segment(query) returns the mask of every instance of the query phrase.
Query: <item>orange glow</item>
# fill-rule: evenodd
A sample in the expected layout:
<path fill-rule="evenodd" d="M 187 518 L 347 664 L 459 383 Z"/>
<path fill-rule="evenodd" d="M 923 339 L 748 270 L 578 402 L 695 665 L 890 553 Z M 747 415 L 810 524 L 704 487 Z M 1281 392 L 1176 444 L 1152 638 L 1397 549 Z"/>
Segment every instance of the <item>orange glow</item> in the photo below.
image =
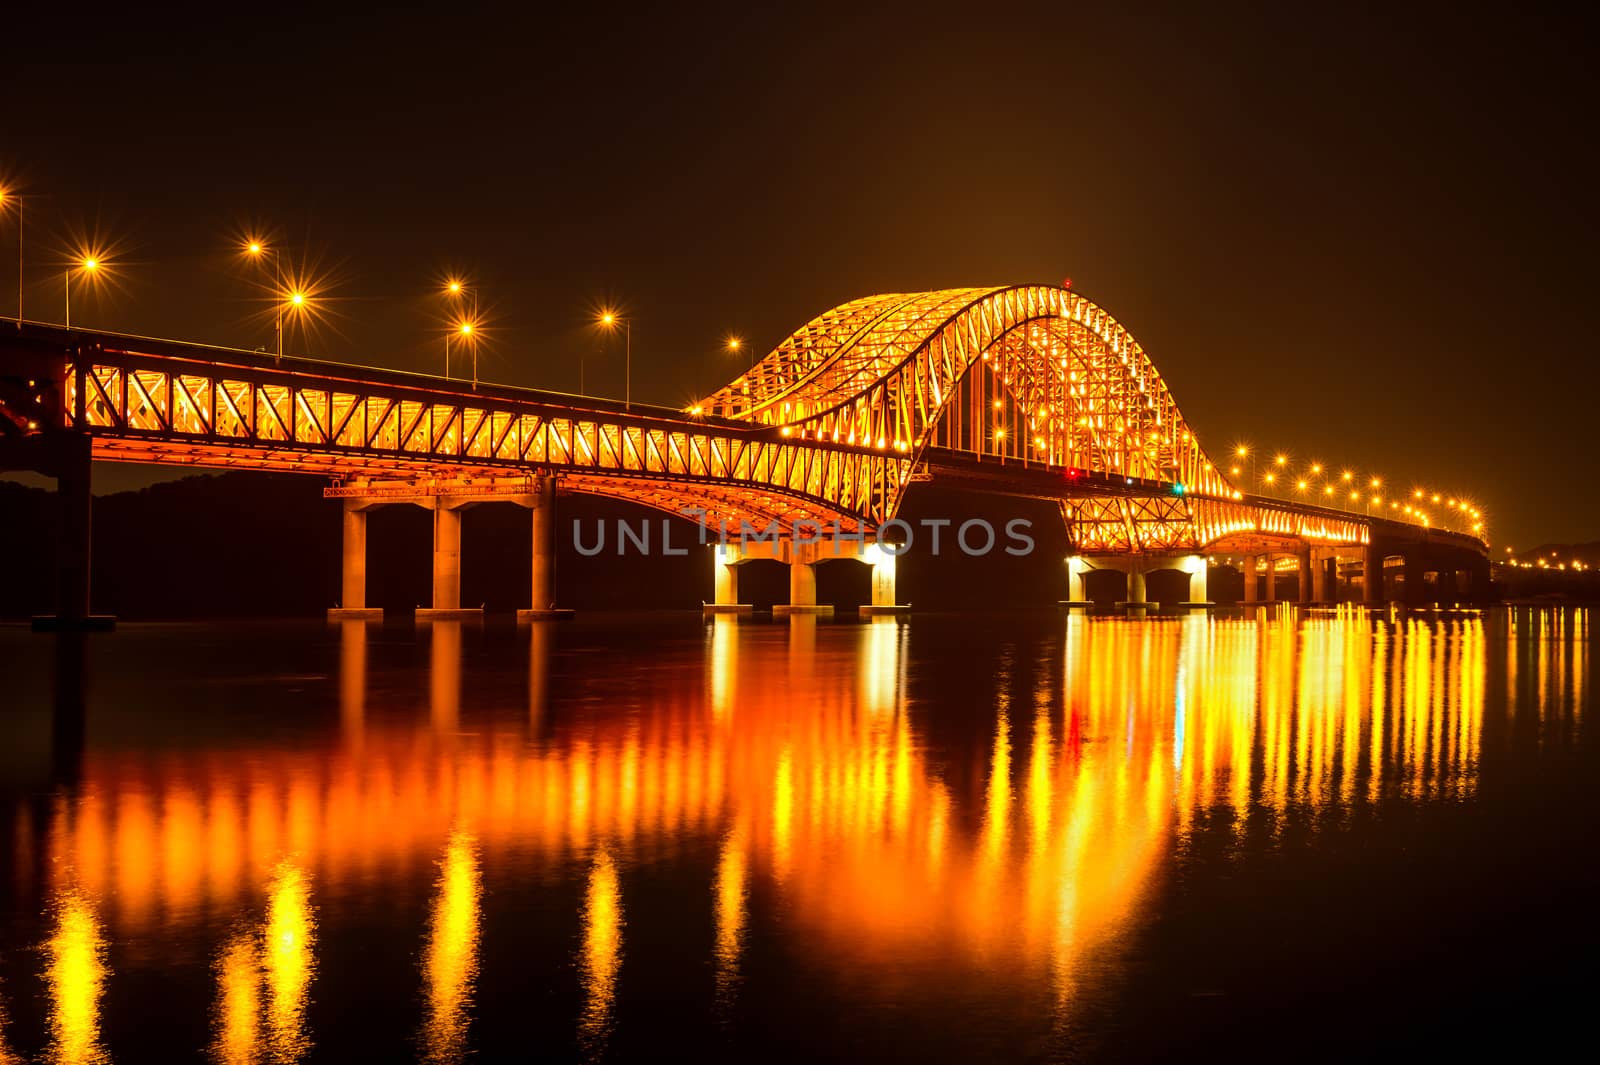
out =
<path fill-rule="evenodd" d="M 584 931 L 582 953 L 580 958 L 587 998 L 580 1031 L 592 1051 L 602 1045 L 610 1024 L 610 1014 L 616 991 L 616 978 L 621 959 L 623 916 L 619 879 L 615 862 L 609 853 L 602 849 L 596 853 L 590 874 L 584 914 Z"/>
<path fill-rule="evenodd" d="M 483 855 L 516 851 L 536 874 L 578 865 L 584 888 L 576 959 L 585 999 L 578 1026 L 586 1041 L 603 1042 L 615 1010 L 629 921 L 646 919 L 624 905 L 625 873 L 638 854 L 652 862 L 684 836 L 717 840 L 714 875 L 700 896 L 713 931 L 705 946 L 721 1003 L 737 992 L 757 889 L 777 883 L 807 962 L 838 965 L 863 993 L 893 994 L 907 966 L 936 965 L 991 972 L 997 959 L 1063 987 L 1115 945 L 1139 913 L 1161 854 L 1218 806 L 1280 822 L 1298 808 L 1347 808 L 1367 786 L 1467 795 L 1474 785 L 1489 647 L 1482 619 L 1407 623 L 1374 648 L 1366 618 L 1308 618 L 1293 637 L 1242 619 L 1144 625 L 1073 617 L 1057 636 L 1038 703 L 1009 704 L 1010 674 L 997 679 L 998 708 L 984 724 L 988 750 L 971 779 L 952 787 L 907 704 L 905 628 L 890 619 L 824 648 L 813 624 L 775 642 L 723 624 L 708 635 L 702 667 L 671 679 L 646 715 L 598 707 L 561 744 L 531 746 L 517 721 L 436 735 L 422 721 L 376 720 L 338 749 L 183 747 L 152 757 L 110 746 L 85 754 L 83 800 L 62 805 L 47 826 L 58 930 L 45 954 L 68 1046 L 96 1046 L 105 939 L 131 944 L 219 914 L 258 914 L 218 951 L 215 1043 L 220 1060 L 289 1059 L 308 1048 L 318 932 L 313 883 L 402 882 L 419 869 L 436 871 L 420 953 L 425 1047 L 457 1047 L 472 1009 L 482 925 Z M 342 698 L 359 699 L 364 678 L 339 677 Z M 433 668 L 459 677 L 458 643 Z M 365 656 L 347 655 L 341 669 L 365 672 Z M 88 900 L 105 898 L 107 932 Z M 532 676 L 549 666 L 535 651 Z"/>
<path fill-rule="evenodd" d="M 105 939 L 97 913 L 82 892 L 69 888 L 56 893 L 54 900 L 54 930 L 45 946 L 46 966 L 45 978 L 49 993 L 48 1023 L 51 1037 L 50 1060 L 62 1062 L 98 1062 L 108 1060 L 100 1038 L 100 1006 L 110 972 L 105 963 Z"/>
<path fill-rule="evenodd" d="M 462 1061 L 467 1049 L 469 1006 L 477 973 L 482 882 L 474 837 L 459 831 L 450 836 L 440 868 L 423 965 L 427 1006 L 421 1037 L 430 1061 Z"/>

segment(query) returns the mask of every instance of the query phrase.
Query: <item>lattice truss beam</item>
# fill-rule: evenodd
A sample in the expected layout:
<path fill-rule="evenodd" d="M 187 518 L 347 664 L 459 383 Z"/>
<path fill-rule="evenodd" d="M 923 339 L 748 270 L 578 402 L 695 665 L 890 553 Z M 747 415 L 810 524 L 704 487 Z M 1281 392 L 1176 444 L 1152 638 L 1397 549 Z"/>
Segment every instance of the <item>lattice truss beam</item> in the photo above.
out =
<path fill-rule="evenodd" d="M 877 296 L 847 304 L 814 319 L 751 370 L 701 404 L 709 413 L 782 427 L 804 439 L 856 443 L 914 456 L 930 446 L 1185 485 L 1191 491 L 1229 497 L 1232 490 L 1203 451 L 1157 371 L 1135 339 L 1105 311 L 1069 290 L 1045 286 L 961 289 L 912 295 Z"/>
<path fill-rule="evenodd" d="M 423 480 L 504 476 L 508 470 L 559 472 L 569 488 L 628 498 L 675 514 L 697 507 L 711 524 L 791 527 L 798 520 L 837 522 L 851 531 L 888 519 L 880 505 L 910 473 L 910 457 L 863 448 L 787 440 L 769 431 L 703 425 L 679 419 L 576 410 L 567 405 L 332 379 L 321 375 L 101 350 L 69 369 L 65 400 L 68 420 L 95 436 L 97 457 L 224 467 L 239 465 L 321 472 L 337 477 L 391 477 L 401 469 Z"/>
<path fill-rule="evenodd" d="M 1347 545 L 1366 543 L 1371 531 L 1367 524 L 1323 514 L 1301 513 L 1289 507 L 1264 507 L 1256 504 L 1185 496 L 1102 496 L 1062 500 L 1061 507 L 1070 542 L 1079 553 L 1122 553 L 1196 551 L 1214 548 L 1230 539 L 1281 540 L 1287 547 L 1297 541 L 1310 544 Z"/>

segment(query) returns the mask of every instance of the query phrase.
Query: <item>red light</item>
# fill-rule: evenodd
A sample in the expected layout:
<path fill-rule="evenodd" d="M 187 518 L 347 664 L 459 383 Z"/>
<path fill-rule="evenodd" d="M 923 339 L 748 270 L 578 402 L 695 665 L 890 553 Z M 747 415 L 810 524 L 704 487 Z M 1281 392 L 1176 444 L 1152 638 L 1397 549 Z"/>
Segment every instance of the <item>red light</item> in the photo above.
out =
<path fill-rule="evenodd" d="M 1082 471 L 1078 468 L 1074 467 L 1068 469 L 1066 475 L 1069 480 L 1078 480 L 1082 475 Z"/>

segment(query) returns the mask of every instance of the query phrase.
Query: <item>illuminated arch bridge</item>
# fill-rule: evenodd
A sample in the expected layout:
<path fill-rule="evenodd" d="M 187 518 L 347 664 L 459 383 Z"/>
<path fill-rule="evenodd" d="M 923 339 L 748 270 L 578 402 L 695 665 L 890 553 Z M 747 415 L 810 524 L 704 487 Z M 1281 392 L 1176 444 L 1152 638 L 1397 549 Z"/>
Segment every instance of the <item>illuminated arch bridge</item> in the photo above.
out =
<path fill-rule="evenodd" d="M 1337 510 L 1245 495 L 1220 475 L 1138 341 L 1103 309 L 1068 289 L 1050 286 L 1012 286 L 868 297 L 815 317 L 737 379 L 686 412 L 374 369 L 29 324 L 0 343 L 0 452 L 9 466 L 55 473 L 84 451 L 96 458 L 209 467 L 293 470 L 335 478 L 328 495 L 347 499 L 347 551 L 364 551 L 364 511 L 390 502 L 422 503 L 436 512 L 436 607 L 451 610 L 450 575 L 437 572 L 456 552 L 460 508 L 501 497 L 532 507 L 537 541 L 555 481 L 565 490 L 619 496 L 676 514 L 694 511 L 713 528 L 773 527 L 789 538 L 803 521 L 872 539 L 898 512 L 912 482 L 931 481 L 1057 501 L 1078 552 L 1107 558 L 1202 552 L 1266 553 L 1370 547 L 1381 538 L 1483 550 L 1480 540 Z M 344 606 L 365 603 L 347 567 Z M 550 604 L 536 586 L 534 610 Z"/>

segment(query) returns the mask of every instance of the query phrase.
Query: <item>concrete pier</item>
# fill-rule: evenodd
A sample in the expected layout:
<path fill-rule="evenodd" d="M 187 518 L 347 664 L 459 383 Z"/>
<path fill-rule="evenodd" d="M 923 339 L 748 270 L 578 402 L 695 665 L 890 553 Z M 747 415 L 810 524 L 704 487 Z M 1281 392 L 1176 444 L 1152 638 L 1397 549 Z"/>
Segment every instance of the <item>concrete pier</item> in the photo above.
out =
<path fill-rule="evenodd" d="M 805 549 L 813 545 L 799 544 L 794 547 L 789 565 L 790 585 L 790 598 L 788 604 L 774 604 L 773 616 L 798 615 L 802 614 L 828 616 L 834 615 L 834 607 L 830 604 L 817 604 L 816 599 L 816 581 L 815 562 L 806 559 L 814 557 L 812 552 Z"/>
<path fill-rule="evenodd" d="M 1369 605 L 1382 605 L 1385 601 L 1383 574 L 1385 553 L 1380 545 L 1369 543 L 1364 550 L 1363 561 L 1363 601 Z"/>
<path fill-rule="evenodd" d="M 343 510 L 343 540 L 340 606 L 327 611 L 328 621 L 382 620 L 382 608 L 368 608 L 366 604 L 367 574 L 367 510 L 356 500 L 346 500 Z"/>
<path fill-rule="evenodd" d="M 528 505 L 530 512 L 530 547 L 531 555 L 530 576 L 530 608 L 517 610 L 518 622 L 572 617 L 575 611 L 556 607 L 555 478 L 545 474 L 536 479 L 534 492 Z"/>
<path fill-rule="evenodd" d="M 482 607 L 463 608 L 460 603 L 460 554 L 461 512 L 459 503 L 451 497 L 439 496 L 434 499 L 433 546 L 433 586 L 431 607 L 417 609 L 415 616 L 417 621 L 450 621 L 482 618 Z"/>
<path fill-rule="evenodd" d="M 58 519 L 56 543 L 56 613 L 32 617 L 33 631 L 104 630 L 114 628 L 115 617 L 91 614 L 92 492 L 90 439 L 86 436 L 71 436 L 57 440 L 51 451 L 51 469 L 46 471 L 57 479 L 56 500 Z"/>

